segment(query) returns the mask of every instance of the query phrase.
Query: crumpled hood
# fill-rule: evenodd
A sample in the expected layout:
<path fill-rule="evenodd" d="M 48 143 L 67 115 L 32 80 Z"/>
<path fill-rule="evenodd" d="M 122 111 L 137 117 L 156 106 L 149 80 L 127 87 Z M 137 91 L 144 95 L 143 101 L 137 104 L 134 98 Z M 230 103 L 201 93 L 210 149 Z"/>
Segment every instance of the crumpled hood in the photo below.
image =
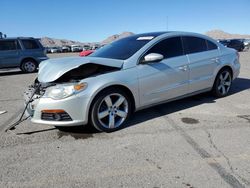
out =
<path fill-rule="evenodd" d="M 105 58 L 89 57 L 68 57 L 64 58 L 56 58 L 47 60 L 40 63 L 39 68 L 38 77 L 38 81 L 43 83 L 52 82 L 56 80 L 69 71 L 73 69 L 77 68 L 82 65 L 90 63 L 95 64 L 102 65 L 119 68 L 122 68 L 123 62 L 122 60 L 109 59 Z"/>

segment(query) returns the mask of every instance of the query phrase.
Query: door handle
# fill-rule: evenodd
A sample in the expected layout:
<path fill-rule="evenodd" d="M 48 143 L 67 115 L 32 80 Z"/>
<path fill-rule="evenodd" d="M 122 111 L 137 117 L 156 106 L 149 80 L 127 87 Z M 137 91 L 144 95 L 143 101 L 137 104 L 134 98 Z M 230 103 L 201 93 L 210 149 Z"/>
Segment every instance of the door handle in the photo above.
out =
<path fill-rule="evenodd" d="M 184 66 L 179 67 L 179 70 L 183 71 L 187 71 L 188 69 L 188 67 L 186 65 Z"/>

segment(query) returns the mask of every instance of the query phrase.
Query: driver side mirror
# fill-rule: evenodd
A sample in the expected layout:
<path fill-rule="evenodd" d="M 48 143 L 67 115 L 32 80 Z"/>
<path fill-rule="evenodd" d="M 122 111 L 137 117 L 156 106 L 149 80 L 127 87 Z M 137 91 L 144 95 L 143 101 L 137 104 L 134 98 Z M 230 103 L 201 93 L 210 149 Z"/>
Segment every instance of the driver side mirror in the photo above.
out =
<path fill-rule="evenodd" d="M 144 63 L 154 62 L 158 62 L 164 59 L 164 56 L 161 54 L 155 53 L 151 53 L 147 55 L 142 59 L 141 63 L 145 64 Z"/>

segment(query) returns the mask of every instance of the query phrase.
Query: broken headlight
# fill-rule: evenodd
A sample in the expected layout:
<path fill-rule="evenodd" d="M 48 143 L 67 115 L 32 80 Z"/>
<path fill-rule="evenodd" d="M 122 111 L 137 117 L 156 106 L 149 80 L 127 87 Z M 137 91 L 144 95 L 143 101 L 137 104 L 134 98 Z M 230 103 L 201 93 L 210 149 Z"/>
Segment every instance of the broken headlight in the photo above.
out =
<path fill-rule="evenodd" d="M 73 83 L 71 84 L 62 84 L 54 86 L 47 88 L 45 93 L 44 96 L 45 97 L 51 98 L 57 100 L 66 98 L 74 94 L 76 94 L 86 89 L 87 85 L 87 83 Z"/>

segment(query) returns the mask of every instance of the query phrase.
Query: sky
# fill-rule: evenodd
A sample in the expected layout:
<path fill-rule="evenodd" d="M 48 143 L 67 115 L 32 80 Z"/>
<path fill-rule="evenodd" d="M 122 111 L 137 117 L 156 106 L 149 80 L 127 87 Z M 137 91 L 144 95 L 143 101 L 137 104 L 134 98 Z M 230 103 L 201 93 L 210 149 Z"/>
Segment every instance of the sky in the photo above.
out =
<path fill-rule="evenodd" d="M 66 39 L 84 42 L 99 42 L 111 35 L 120 33 L 124 31 L 128 31 L 136 33 L 171 30 L 172 31 L 188 31 L 202 33 L 214 29 L 220 29 L 231 33 L 246 34 L 250 34 L 250 0 L 87 0 L 0 0 L 0 31 L 4 33 L 9 37 L 23 36 L 42 37 L 46 36 L 61 39 Z"/>

